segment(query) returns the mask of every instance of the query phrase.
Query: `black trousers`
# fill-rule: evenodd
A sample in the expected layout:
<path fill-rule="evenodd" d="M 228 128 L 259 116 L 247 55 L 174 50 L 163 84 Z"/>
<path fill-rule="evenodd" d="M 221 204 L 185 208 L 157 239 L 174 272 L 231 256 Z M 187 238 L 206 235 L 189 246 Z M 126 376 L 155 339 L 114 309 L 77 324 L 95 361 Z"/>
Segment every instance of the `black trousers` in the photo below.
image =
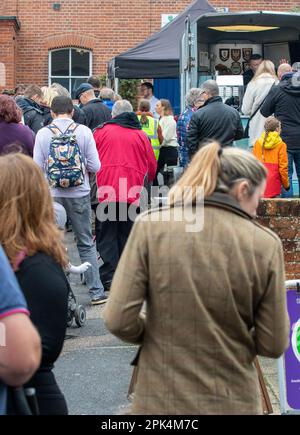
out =
<path fill-rule="evenodd" d="M 37 399 L 41 415 L 68 415 L 68 411 L 67 404 L 65 398 L 60 389 L 57 383 L 54 375 L 52 371 L 47 372 L 38 372 L 26 387 L 29 386 L 36 388 Z"/>
<path fill-rule="evenodd" d="M 45 371 L 38 371 L 34 376 L 29 383 L 25 385 L 25 388 L 34 388 L 36 391 L 36 396 L 40 413 L 40 415 L 68 415 L 68 410 L 66 401 L 64 396 L 60 390 L 53 373 L 50 369 Z M 7 409 L 9 415 L 15 415 L 15 411 L 12 398 L 8 396 L 8 411 Z"/>
<path fill-rule="evenodd" d="M 92 206 L 91 207 L 95 215 L 95 227 L 96 245 L 98 251 L 98 239 L 100 232 L 100 223 L 98 219 L 97 218 L 97 208 L 99 204 L 92 204 Z"/>
<path fill-rule="evenodd" d="M 128 215 L 129 205 L 125 203 L 119 203 L 111 205 L 111 207 L 115 207 L 116 213 L 114 221 L 110 220 L 99 220 L 99 210 L 97 213 L 96 236 L 97 244 L 97 249 L 103 261 L 103 264 L 100 268 L 100 277 L 103 284 L 110 284 L 125 246 L 134 222 Z M 130 205 L 132 211 L 137 214 L 139 213 L 139 208 Z M 108 211 L 108 206 L 105 206 L 104 211 L 106 215 Z"/>
<path fill-rule="evenodd" d="M 160 172 L 164 169 L 165 164 L 167 164 L 167 166 L 175 166 L 177 165 L 178 157 L 178 150 L 176 147 L 168 146 L 170 147 L 165 146 L 167 147 L 161 147 L 158 161 L 157 166 L 157 171 Z"/>
<path fill-rule="evenodd" d="M 157 171 L 155 179 L 153 183 L 154 186 L 158 186 L 159 184 L 157 177 L 158 174 L 160 173 L 164 175 L 164 181 L 165 185 L 168 185 L 168 180 L 165 178 L 169 178 L 164 173 L 164 169 L 165 165 L 170 166 L 176 166 L 178 162 L 178 151 L 176 147 L 168 146 L 170 147 L 161 147 L 159 157 L 157 164 Z"/>

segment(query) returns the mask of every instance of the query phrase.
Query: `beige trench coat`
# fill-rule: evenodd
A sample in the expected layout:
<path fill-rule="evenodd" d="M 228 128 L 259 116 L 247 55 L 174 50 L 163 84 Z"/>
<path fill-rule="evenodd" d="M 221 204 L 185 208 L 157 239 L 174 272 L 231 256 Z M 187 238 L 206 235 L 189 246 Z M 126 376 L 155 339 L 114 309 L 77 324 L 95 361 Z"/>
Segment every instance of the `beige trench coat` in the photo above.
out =
<path fill-rule="evenodd" d="M 288 346 L 289 323 L 286 306 L 284 263 L 281 242 L 273 232 L 260 226 L 241 210 L 228 195 L 216 194 L 208 200 L 204 210 L 205 222 L 202 232 L 186 232 L 186 222 L 149 222 L 148 216 L 161 218 L 168 210 L 150 212 L 140 217 L 134 226 L 114 278 L 109 299 L 104 314 L 107 327 L 114 334 L 125 341 L 142 345 L 136 389 L 131 414 L 191 415 L 196 414 L 258 414 L 262 413 L 257 373 L 252 363 L 257 355 L 273 358 L 279 357 Z M 139 314 L 144 300 L 147 300 L 147 317 L 145 322 Z"/>

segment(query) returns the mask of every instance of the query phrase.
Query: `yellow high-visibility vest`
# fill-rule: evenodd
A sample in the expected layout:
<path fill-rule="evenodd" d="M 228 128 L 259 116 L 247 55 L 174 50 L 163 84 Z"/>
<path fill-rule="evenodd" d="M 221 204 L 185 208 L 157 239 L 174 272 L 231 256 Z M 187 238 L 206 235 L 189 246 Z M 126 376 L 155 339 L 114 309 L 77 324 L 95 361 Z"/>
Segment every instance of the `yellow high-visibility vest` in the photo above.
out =
<path fill-rule="evenodd" d="M 153 148 L 156 159 L 157 160 L 158 160 L 160 149 L 160 144 L 158 136 L 158 131 L 159 121 L 149 116 L 147 118 L 149 123 L 145 124 L 141 124 L 142 130 L 146 133 L 150 140 Z M 141 119 L 141 115 L 139 115 L 138 118 Z"/>

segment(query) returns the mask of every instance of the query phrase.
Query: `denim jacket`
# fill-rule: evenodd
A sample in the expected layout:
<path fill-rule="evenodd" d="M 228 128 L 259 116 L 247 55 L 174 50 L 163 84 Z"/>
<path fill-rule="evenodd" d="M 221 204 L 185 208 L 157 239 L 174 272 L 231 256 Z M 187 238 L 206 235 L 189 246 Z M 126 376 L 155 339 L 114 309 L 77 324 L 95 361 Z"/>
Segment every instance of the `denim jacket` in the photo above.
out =
<path fill-rule="evenodd" d="M 192 116 L 197 109 L 190 107 L 192 106 L 187 106 L 187 107 L 183 113 L 179 116 L 177 124 L 177 134 L 179 146 L 179 158 L 180 166 L 185 167 L 187 166 L 189 162 L 189 158 L 186 146 L 185 147 L 186 136 L 189 125 L 190 120 Z"/>

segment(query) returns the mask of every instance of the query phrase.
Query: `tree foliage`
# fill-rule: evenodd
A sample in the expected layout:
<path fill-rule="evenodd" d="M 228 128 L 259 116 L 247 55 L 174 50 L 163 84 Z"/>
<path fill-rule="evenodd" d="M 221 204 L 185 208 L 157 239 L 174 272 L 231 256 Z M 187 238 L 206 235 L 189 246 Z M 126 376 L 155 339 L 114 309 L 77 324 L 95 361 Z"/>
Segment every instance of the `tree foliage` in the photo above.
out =
<path fill-rule="evenodd" d="M 119 85 L 119 94 L 123 97 L 121 98 L 126 99 L 130 101 L 135 111 L 137 108 L 137 103 L 139 90 L 140 80 L 136 79 L 121 79 Z"/>

